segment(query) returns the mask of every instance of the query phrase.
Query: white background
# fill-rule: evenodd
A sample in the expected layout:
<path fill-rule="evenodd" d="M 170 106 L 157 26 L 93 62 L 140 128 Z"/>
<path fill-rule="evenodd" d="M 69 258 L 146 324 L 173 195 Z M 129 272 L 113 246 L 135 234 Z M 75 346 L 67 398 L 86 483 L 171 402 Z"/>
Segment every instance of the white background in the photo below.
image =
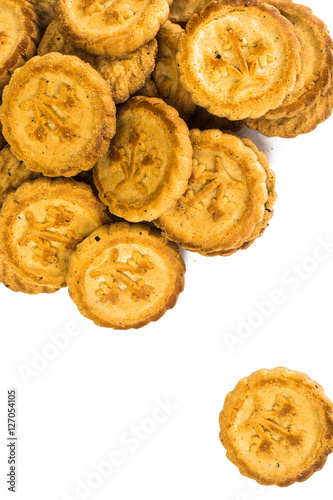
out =
<path fill-rule="evenodd" d="M 84 498 L 83 490 L 76 490 L 80 481 L 95 487 L 86 491 L 85 498 L 127 500 L 207 499 L 212 500 L 297 499 L 330 498 L 333 458 L 329 457 L 324 469 L 302 484 L 296 484 L 287 488 L 263 487 L 239 474 L 238 469 L 227 460 L 218 436 L 218 417 L 226 395 L 240 379 L 258 369 L 283 366 L 304 372 L 323 386 L 327 395 L 333 400 L 332 354 L 333 340 L 333 251 L 327 252 L 322 242 L 333 240 L 333 163 L 332 159 L 333 116 L 310 134 L 290 140 L 267 138 L 246 129 L 241 134 L 251 138 L 268 156 L 272 168 L 276 173 L 278 197 L 274 216 L 265 234 L 248 249 L 226 258 L 206 258 L 190 252 L 183 252 L 187 268 L 185 290 L 180 296 L 177 305 L 160 320 L 137 331 L 120 332 L 97 327 L 79 314 L 66 289 L 52 295 L 30 296 L 12 292 L 0 285 L 1 322 L 0 461 L 0 498 L 13 498 L 6 490 L 7 454 L 6 444 L 7 388 L 17 388 L 18 448 L 18 486 L 15 498 L 25 500 L 59 500 Z M 333 29 L 333 10 L 330 0 L 307 0 L 307 5 Z M 108 477 L 99 481 L 94 464 L 109 461 L 112 453 L 116 463 Z M 66 334 L 67 346 L 57 350 L 50 336 L 74 329 L 75 336 Z M 247 338 L 241 338 L 238 333 L 240 322 L 259 321 L 259 326 L 247 328 Z M 159 401 L 172 403 L 169 414 L 157 409 Z M 141 438 L 129 438 L 137 426 L 142 426 Z M 280 292 L 280 303 L 272 305 L 271 294 Z M 226 332 L 238 341 L 233 347 L 226 340 Z M 266 317 L 259 313 L 258 304 L 265 302 Z M 37 362 L 36 356 L 53 355 L 55 358 Z M 152 416 L 158 416 L 163 422 L 154 423 Z"/>

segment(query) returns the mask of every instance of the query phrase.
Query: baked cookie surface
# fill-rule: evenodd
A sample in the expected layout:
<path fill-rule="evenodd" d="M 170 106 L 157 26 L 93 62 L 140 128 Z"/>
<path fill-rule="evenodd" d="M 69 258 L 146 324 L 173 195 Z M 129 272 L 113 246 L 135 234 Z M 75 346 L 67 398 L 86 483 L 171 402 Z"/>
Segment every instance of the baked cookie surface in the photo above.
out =
<path fill-rule="evenodd" d="M 132 224 L 121 222 L 102 227 L 95 231 L 78 246 L 76 252 L 71 256 L 67 279 L 70 295 L 83 315 L 94 321 L 97 325 L 117 329 L 139 328 L 160 318 L 166 311 L 174 306 L 184 286 L 184 278 L 185 266 L 178 247 L 161 236 L 160 232 L 144 224 Z"/>
<path fill-rule="evenodd" d="M 330 91 L 332 83 L 333 45 L 326 26 L 308 7 L 285 0 L 276 0 L 268 2 L 278 8 L 286 18 L 292 22 L 301 47 L 301 70 L 297 76 L 295 87 L 279 107 L 269 111 L 263 116 L 257 119 L 246 119 L 247 126 L 258 130 L 265 135 L 289 138 L 312 131 L 319 123 L 328 118 L 327 113 L 321 112 L 321 108 L 325 107 L 326 96 Z"/>
<path fill-rule="evenodd" d="M 95 70 L 75 56 L 65 56 L 55 52 L 41 57 L 37 56 L 29 60 L 23 67 L 18 69 L 4 90 L 0 116 L 3 127 L 3 134 L 15 155 L 25 163 L 28 168 L 50 177 L 75 175 L 83 170 L 89 170 L 108 149 L 110 138 L 115 134 L 115 106 L 110 94 L 109 86 Z"/>
<path fill-rule="evenodd" d="M 213 114 L 235 120 L 243 119 L 247 117 L 256 118 L 279 106 L 290 91 L 294 88 L 296 76 L 300 69 L 299 43 L 293 29 L 292 24 L 273 7 L 255 0 L 222 0 L 209 3 L 200 13 L 192 16 L 180 38 L 177 57 L 182 83 L 191 95 L 193 101 Z"/>
<path fill-rule="evenodd" d="M 288 486 L 296 482 L 305 481 L 315 472 L 323 467 L 329 454 L 333 451 L 333 404 L 325 395 L 322 387 L 303 373 L 281 368 L 277 368 L 270 370 L 262 369 L 243 379 L 237 384 L 234 390 L 227 395 L 219 420 L 220 424 L 220 439 L 227 452 L 227 456 L 239 469 L 242 474 L 256 480 L 259 484 L 269 485 Z"/>
<path fill-rule="evenodd" d="M 166 237 L 181 244 L 185 249 L 199 252 L 205 255 L 210 254 L 218 254 L 238 247 L 250 239 L 258 224 L 262 222 L 268 197 L 268 190 L 266 184 L 266 173 L 254 149 L 240 138 L 234 135 L 224 133 L 219 130 L 209 130 L 201 132 L 195 129 L 190 131 L 193 150 L 193 170 L 186 192 L 178 201 L 174 208 L 154 221 L 157 226 L 161 228 Z"/>
<path fill-rule="evenodd" d="M 79 242 L 101 225 L 110 222 L 110 217 L 105 208 L 89 186 L 72 180 L 60 179 L 53 180 L 42 178 L 31 182 L 25 182 L 15 191 L 9 193 L 4 202 L 0 218 L 0 249 L 6 265 L 10 267 L 12 272 L 24 283 L 46 286 L 56 288 L 66 286 L 65 278 L 69 256 Z"/>
<path fill-rule="evenodd" d="M 185 123 L 179 116 L 176 110 L 160 99 L 156 98 L 134 97 L 121 106 L 117 114 L 117 132 L 111 143 L 108 153 L 100 159 L 94 168 L 94 181 L 101 200 L 108 205 L 112 213 L 131 222 L 150 221 L 171 209 L 175 204 L 177 200 L 185 191 L 192 167 L 192 148 L 188 129 Z"/>
<path fill-rule="evenodd" d="M 114 57 L 121 56 L 135 50 L 155 37 L 160 27 L 167 19 L 169 12 L 169 0 L 55 0 L 55 18 L 61 32 L 66 35 L 70 43 L 79 48 L 84 48 L 87 52 L 97 55 L 108 55 Z"/>
<path fill-rule="evenodd" d="M 73 47 L 68 41 L 60 32 L 55 22 L 52 22 L 48 27 L 38 47 L 38 55 L 44 55 L 51 52 L 59 52 L 65 55 L 74 55 L 88 63 L 109 83 L 112 96 L 116 104 L 122 103 L 142 87 L 154 68 L 157 49 L 157 44 L 156 39 L 154 39 L 128 54 L 119 58 L 113 58 L 106 56 L 96 56 L 89 54 L 83 50 Z"/>
<path fill-rule="evenodd" d="M 174 107 L 184 119 L 188 118 L 194 111 L 196 106 L 192 101 L 189 94 L 184 88 L 179 79 L 179 75 L 178 66 L 176 60 L 176 56 L 178 48 L 178 40 L 183 31 L 179 25 L 167 21 L 161 28 L 157 36 L 158 46 L 158 51 L 156 61 L 156 65 L 153 74 L 153 78 L 160 96 L 168 104 Z"/>
<path fill-rule="evenodd" d="M 12 154 L 8 145 L 0 150 L 0 209 L 7 193 L 12 190 L 17 188 L 24 182 L 28 180 L 33 180 L 37 178 L 39 174 L 30 170 L 19 160 Z"/>
<path fill-rule="evenodd" d="M 37 23 L 37 17 L 30 4 L 23 0 L 1 0 L 0 7 L 0 97 L 4 86 L 8 83 L 15 69 L 21 66 L 35 54 L 40 37 L 40 32 Z"/>

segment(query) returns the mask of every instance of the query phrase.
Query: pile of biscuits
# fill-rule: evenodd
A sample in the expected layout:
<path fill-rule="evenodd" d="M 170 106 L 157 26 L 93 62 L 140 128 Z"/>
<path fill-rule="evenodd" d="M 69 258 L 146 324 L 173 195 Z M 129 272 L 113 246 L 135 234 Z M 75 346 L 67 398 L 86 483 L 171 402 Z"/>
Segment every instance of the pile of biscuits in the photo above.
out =
<path fill-rule="evenodd" d="M 2 0 L 0 6 L 0 191 L 0 281 L 11 290 L 30 294 L 53 293 L 66 285 L 80 312 L 98 325 L 118 329 L 139 328 L 158 319 L 175 304 L 184 287 L 185 266 L 179 246 L 206 256 L 227 256 L 250 246 L 265 230 L 273 214 L 276 197 L 275 178 L 266 156 L 251 140 L 235 135 L 244 124 L 269 136 L 292 137 L 312 130 L 333 113 L 332 42 L 324 23 L 307 8 L 288 0 L 192 0 L 169 0 Z M 322 466 L 332 449 L 332 437 L 326 429 L 331 423 L 332 406 L 319 387 L 304 375 L 278 368 L 268 374 L 263 370 L 240 382 L 227 398 L 220 418 L 221 438 L 230 458 L 244 474 L 264 484 L 288 485 L 305 479 Z M 290 461 L 295 462 L 300 451 L 309 452 L 307 461 L 287 474 Z M 318 435 L 315 443 L 303 430 L 309 424 Z M 300 382 L 305 390 L 299 395 Z"/>
<path fill-rule="evenodd" d="M 288 1 L 229 0 L 188 2 L 186 8 L 176 0 L 170 10 L 170 0 L 50 0 L 46 1 L 2 0 L 0 7 L 0 79 L 1 103 L 0 200 L 0 279 L 10 289 L 32 294 L 54 292 L 65 285 L 82 314 L 99 325 L 117 329 L 138 328 L 158 319 L 175 304 L 184 286 L 185 266 L 178 245 L 205 256 L 227 256 L 250 246 L 265 230 L 273 213 L 276 196 L 274 175 L 263 152 L 250 140 L 236 135 L 244 123 L 265 132 L 306 132 L 332 112 L 332 43 L 325 26 L 309 9 Z"/>

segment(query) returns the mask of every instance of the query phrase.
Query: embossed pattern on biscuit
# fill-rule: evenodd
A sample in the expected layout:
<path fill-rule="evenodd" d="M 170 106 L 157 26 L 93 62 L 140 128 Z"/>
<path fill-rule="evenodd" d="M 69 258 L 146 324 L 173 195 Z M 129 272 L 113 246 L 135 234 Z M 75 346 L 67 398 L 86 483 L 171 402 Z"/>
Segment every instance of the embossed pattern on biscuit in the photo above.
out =
<path fill-rule="evenodd" d="M 65 55 L 75 55 L 91 65 L 109 84 L 112 96 L 116 104 L 122 103 L 143 86 L 147 78 L 154 69 L 155 59 L 157 51 L 157 41 L 154 39 L 140 47 L 136 50 L 120 58 L 113 58 L 105 56 L 96 56 L 89 54 L 83 50 L 73 47 L 68 41 L 60 32 L 55 22 L 52 22 L 47 28 L 38 48 L 38 55 L 44 55 L 51 52 L 59 52 Z"/>
<path fill-rule="evenodd" d="M 165 0 L 55 0 L 55 18 L 61 32 L 66 35 L 71 43 L 78 48 L 84 48 L 87 52 L 97 55 L 108 55 L 114 57 L 122 56 L 135 50 L 155 37 L 160 27 L 167 19 L 169 11 L 169 2 Z"/>
<path fill-rule="evenodd" d="M 70 180 L 52 180 L 44 178 L 22 184 L 17 190 L 9 194 L 5 199 L 0 220 L 0 242 L 5 260 L 12 268 L 14 273 L 24 281 L 24 277 L 28 282 L 55 287 L 65 286 L 65 277 L 69 255 L 75 248 L 77 244 L 99 226 L 110 221 L 110 217 L 103 206 L 87 185 Z"/>
<path fill-rule="evenodd" d="M 172 208 L 181 194 L 185 191 L 188 179 L 191 173 L 191 164 L 192 148 L 187 127 L 184 121 L 180 119 L 177 112 L 160 99 L 135 97 L 122 106 L 117 116 L 117 132 L 112 141 L 107 155 L 100 160 L 94 168 L 94 179 L 101 200 L 109 206 L 112 213 L 133 222 L 145 220 L 149 221 Z"/>
<path fill-rule="evenodd" d="M 210 130 L 202 132 L 195 129 L 190 132 L 193 148 L 193 171 L 186 192 L 178 201 L 175 207 L 169 212 L 163 215 L 155 222 L 171 240 L 177 241 L 186 249 L 201 252 L 205 254 L 230 249 L 239 246 L 250 237 L 257 223 L 262 220 L 264 213 L 264 205 L 268 197 L 265 171 L 253 150 L 244 144 L 239 137 L 228 134 L 224 134 L 218 130 Z"/>
<path fill-rule="evenodd" d="M 327 455 L 333 451 L 333 405 L 324 394 L 323 389 L 304 374 L 281 368 L 270 370 L 260 370 L 239 382 L 233 392 L 229 393 L 220 416 L 220 438 L 227 451 L 227 457 L 239 467 L 241 473 L 254 479 L 261 484 L 276 484 L 280 486 L 287 486 L 297 481 L 304 481 L 317 470 L 321 469 L 326 461 Z"/>
<path fill-rule="evenodd" d="M 267 113 L 265 117 L 269 119 L 276 119 L 286 117 L 292 117 L 301 112 L 306 108 L 311 105 L 330 84 L 333 61 L 333 45 L 332 40 L 323 21 L 314 15 L 311 9 L 303 5 L 286 2 L 285 0 L 268 2 L 275 6 L 292 24 L 301 46 L 300 54 L 301 58 L 301 70 L 297 76 L 295 87 L 290 95 L 289 94 L 280 107 Z"/>
<path fill-rule="evenodd" d="M 159 232 L 143 224 L 131 225 L 127 223 L 117 223 L 98 229 L 79 245 L 76 252 L 71 256 L 67 280 L 70 295 L 83 315 L 91 319 L 98 325 L 118 329 L 139 328 L 152 321 L 156 321 L 170 308 L 174 306 L 184 285 L 183 276 L 185 267 L 177 246 L 163 238 Z"/>
<path fill-rule="evenodd" d="M 70 176 L 91 168 L 99 157 L 104 154 L 115 131 L 115 108 L 107 83 L 96 71 L 77 57 L 52 53 L 41 57 L 37 56 L 29 61 L 15 73 L 4 92 L 0 114 L 3 126 L 3 134 L 9 143 L 14 154 L 26 163 L 29 168 L 49 176 Z"/>
<path fill-rule="evenodd" d="M 188 23 L 185 33 L 181 35 L 177 57 L 182 83 L 190 93 L 194 102 L 208 109 L 211 113 L 234 120 L 260 116 L 270 109 L 276 108 L 294 87 L 296 76 L 300 69 L 299 44 L 290 22 L 280 15 L 277 9 L 253 0 L 248 1 L 230 0 L 231 1 L 212 2 L 203 9 L 199 15 L 195 14 Z"/>

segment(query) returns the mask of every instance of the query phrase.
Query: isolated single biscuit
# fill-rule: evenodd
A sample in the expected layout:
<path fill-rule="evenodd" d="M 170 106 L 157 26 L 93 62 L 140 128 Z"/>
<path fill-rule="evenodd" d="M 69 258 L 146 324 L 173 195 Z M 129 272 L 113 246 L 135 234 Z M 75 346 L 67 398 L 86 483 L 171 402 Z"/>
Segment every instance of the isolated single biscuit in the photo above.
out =
<path fill-rule="evenodd" d="M 105 206 L 101 203 L 88 185 L 67 179 L 51 179 L 41 178 L 31 182 L 25 182 L 16 190 L 9 193 L 4 201 L 0 217 L 0 250 L 6 266 L 10 268 L 9 278 L 14 274 L 16 286 L 19 280 L 26 286 L 32 284 L 58 288 L 66 286 L 66 277 L 68 259 L 78 243 L 100 226 L 110 222 L 110 217 Z M 11 287 L 11 281 L 5 283 Z"/>
<path fill-rule="evenodd" d="M 205 255 L 212 254 L 219 254 L 239 247 L 250 239 L 257 226 L 263 220 L 268 194 L 266 183 L 266 172 L 253 148 L 249 146 L 239 137 L 216 130 L 199 131 L 196 129 L 189 131 L 193 148 L 193 170 L 186 192 L 178 201 L 174 208 L 154 221 L 157 226 L 161 228 L 166 237 L 181 244 L 187 250 L 196 251 Z"/>
<path fill-rule="evenodd" d="M 83 49 L 92 54 L 116 57 L 122 56 L 137 49 L 154 38 L 162 25 L 168 18 L 170 0 L 55 0 L 55 18 L 60 30 L 68 39 L 73 46 Z"/>
<path fill-rule="evenodd" d="M 52 53 L 41 57 L 37 56 L 29 60 L 23 67 L 18 69 L 4 90 L 0 116 L 3 127 L 3 133 L 15 156 L 24 161 L 27 167 L 50 177 L 75 175 L 83 170 L 90 170 L 99 157 L 104 155 L 115 132 L 115 107 L 107 82 L 89 65 L 74 56 L 67 56 L 56 53 Z"/>
<path fill-rule="evenodd" d="M 108 153 L 98 161 L 93 170 L 95 183 L 101 200 L 109 207 L 112 213 L 131 222 L 150 221 L 171 209 L 185 190 L 191 173 L 192 163 L 192 148 L 188 128 L 175 109 L 168 105 L 162 99 L 141 97 L 133 97 L 119 108 L 117 116 L 117 132 L 111 143 Z"/>
<path fill-rule="evenodd" d="M 58 29 L 56 22 L 52 22 L 47 28 L 38 48 L 38 55 L 44 55 L 51 52 L 59 52 L 65 55 L 74 55 L 88 63 L 109 83 L 112 96 L 116 104 L 123 102 L 138 91 L 143 85 L 154 69 L 157 46 L 156 38 L 140 47 L 136 50 L 119 58 L 113 58 L 106 56 L 96 56 L 89 54 L 83 50 L 73 47 L 66 38 Z"/>
<path fill-rule="evenodd" d="M 21 66 L 35 54 L 40 37 L 40 32 L 37 23 L 37 17 L 30 4 L 23 0 L 1 0 L 0 5 L 0 99 L 3 88 L 8 82 L 15 69 Z"/>
<path fill-rule="evenodd" d="M 181 82 L 191 95 L 193 101 L 213 114 L 235 120 L 243 119 L 247 117 L 256 118 L 279 106 L 294 87 L 297 73 L 300 69 L 299 43 L 293 29 L 293 25 L 272 6 L 255 0 L 223 0 L 210 2 L 199 14 L 193 15 L 187 25 L 185 31 L 180 37 L 177 57 Z"/>
<path fill-rule="evenodd" d="M 94 321 L 97 325 L 117 329 L 139 328 L 158 319 L 169 309 L 175 306 L 179 293 L 183 291 L 185 266 L 178 247 L 161 236 L 159 231 L 144 224 L 132 224 L 121 222 L 99 228 L 80 244 L 70 258 L 67 280 L 71 297 L 83 315 Z"/>
<path fill-rule="evenodd" d="M 227 395 L 219 420 L 220 424 L 220 439 L 227 452 L 227 456 L 239 469 L 242 474 L 264 485 L 288 486 L 296 482 L 303 482 L 324 466 L 328 456 L 333 450 L 333 404 L 325 395 L 322 387 L 303 373 L 281 367 L 269 370 L 262 369 L 243 379 L 237 384 L 234 390 Z"/>

